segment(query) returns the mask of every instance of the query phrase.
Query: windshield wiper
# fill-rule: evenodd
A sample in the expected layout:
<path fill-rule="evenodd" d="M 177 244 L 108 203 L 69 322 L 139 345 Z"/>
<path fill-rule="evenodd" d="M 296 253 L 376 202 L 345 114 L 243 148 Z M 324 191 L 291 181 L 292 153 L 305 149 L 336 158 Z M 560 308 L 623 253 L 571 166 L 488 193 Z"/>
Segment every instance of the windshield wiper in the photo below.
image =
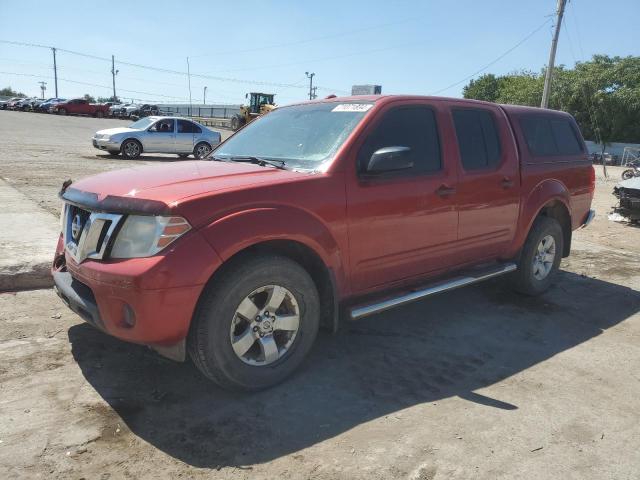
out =
<path fill-rule="evenodd" d="M 231 161 L 228 158 L 220 157 L 214 155 L 210 155 L 206 157 L 207 160 L 211 160 L 225 162 Z"/>
<path fill-rule="evenodd" d="M 234 157 L 228 157 L 228 161 L 229 160 L 237 162 L 244 162 L 256 164 L 262 166 L 269 165 L 281 169 L 285 169 L 286 162 L 282 160 L 266 159 L 261 157 L 253 156 L 236 156 Z"/>

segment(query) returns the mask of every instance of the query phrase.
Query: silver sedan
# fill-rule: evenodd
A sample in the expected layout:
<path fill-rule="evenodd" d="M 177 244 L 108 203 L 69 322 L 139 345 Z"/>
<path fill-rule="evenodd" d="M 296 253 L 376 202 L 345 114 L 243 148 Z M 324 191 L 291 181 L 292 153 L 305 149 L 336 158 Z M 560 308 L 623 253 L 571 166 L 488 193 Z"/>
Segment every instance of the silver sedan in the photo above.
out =
<path fill-rule="evenodd" d="M 187 118 L 150 116 L 141 119 L 124 128 L 114 128 L 102 130 L 95 133 L 92 139 L 93 146 L 98 149 L 106 151 L 113 155 L 121 154 L 128 159 L 136 159 L 143 153 L 161 153 L 176 154 L 182 158 L 192 154 L 198 159 L 206 157 L 221 140 L 220 132 L 213 131 L 198 123 Z"/>

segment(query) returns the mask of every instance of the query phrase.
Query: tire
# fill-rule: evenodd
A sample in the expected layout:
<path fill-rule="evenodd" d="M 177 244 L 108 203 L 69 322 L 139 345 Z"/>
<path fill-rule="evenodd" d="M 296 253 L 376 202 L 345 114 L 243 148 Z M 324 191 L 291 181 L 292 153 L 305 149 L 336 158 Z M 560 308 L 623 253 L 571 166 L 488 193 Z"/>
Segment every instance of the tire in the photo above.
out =
<path fill-rule="evenodd" d="M 514 287 L 517 292 L 532 296 L 540 295 L 549 288 L 559 267 L 562 256 L 564 238 L 562 228 L 555 219 L 541 215 L 534 222 L 523 247 L 517 269 L 514 275 Z M 546 251 L 543 257 L 542 251 Z M 546 259 L 541 262 L 542 258 Z"/>
<path fill-rule="evenodd" d="M 67 114 L 67 110 L 63 108 L 59 108 L 58 110 L 58 114 L 61 115 L 65 115 Z"/>
<path fill-rule="evenodd" d="M 188 157 L 189 155 L 190 154 L 186 154 L 182 153 L 184 154 L 178 154 L 178 157 L 182 159 L 184 159 Z"/>
<path fill-rule="evenodd" d="M 231 120 L 230 124 L 233 131 L 237 131 L 240 127 L 244 125 L 244 118 L 239 115 L 234 115 L 231 119 Z"/>
<path fill-rule="evenodd" d="M 629 169 L 622 172 L 622 179 L 625 180 L 633 178 L 635 175 L 634 170 L 630 169 Z"/>
<path fill-rule="evenodd" d="M 199 142 L 194 148 L 193 154 L 196 159 L 202 159 L 206 157 L 211 151 L 212 149 L 211 145 L 206 142 Z"/>
<path fill-rule="evenodd" d="M 138 140 L 132 139 L 128 139 L 123 142 L 120 152 L 121 152 L 123 157 L 127 159 L 133 160 L 139 158 L 142 151 L 142 146 Z"/>
<path fill-rule="evenodd" d="M 318 331 L 320 316 L 320 304 L 317 289 L 309 274 L 297 263 L 286 257 L 275 255 L 249 256 L 224 271 L 205 289 L 197 307 L 188 337 L 188 352 L 194 363 L 205 376 L 224 388 L 243 391 L 255 391 L 273 386 L 282 381 L 296 370 L 310 352 Z M 277 319 L 265 317 L 271 287 L 284 289 L 279 309 L 268 314 Z M 286 330 L 277 329 L 279 319 L 296 317 L 290 313 L 297 310 L 297 330 L 293 333 L 291 324 Z M 272 333 L 264 333 L 260 328 L 272 328 Z M 246 337 L 248 342 L 241 342 L 237 339 Z M 259 321 L 252 315 L 264 317 Z M 240 314 L 241 309 L 245 312 L 246 317 Z"/>
<path fill-rule="evenodd" d="M 97 111 L 96 113 L 96 117 L 98 118 L 102 118 L 104 117 L 104 113 L 101 111 Z"/>

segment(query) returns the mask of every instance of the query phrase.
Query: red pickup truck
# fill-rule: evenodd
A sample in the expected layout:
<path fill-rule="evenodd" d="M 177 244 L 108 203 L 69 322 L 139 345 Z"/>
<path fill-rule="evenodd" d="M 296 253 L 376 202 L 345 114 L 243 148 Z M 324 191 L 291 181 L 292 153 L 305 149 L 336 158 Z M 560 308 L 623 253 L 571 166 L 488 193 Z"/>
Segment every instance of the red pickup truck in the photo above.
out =
<path fill-rule="evenodd" d="M 248 390 L 263 388 L 279 382 L 296 369 L 310 350 L 320 325 L 336 328 L 340 319 L 357 319 L 436 293 L 505 274 L 517 290 L 532 295 L 543 293 L 552 283 L 562 257 L 570 254 L 572 231 L 591 222 L 595 175 L 576 122 L 568 113 L 458 99 L 410 96 L 366 96 L 328 99 L 280 107 L 240 130 L 214 150 L 208 161 L 183 162 L 103 173 L 63 187 L 63 226 L 52 268 L 57 292 L 67 305 L 96 327 L 123 340 L 149 345 L 161 354 L 180 361 L 189 355 L 204 375 L 225 387 Z"/>
<path fill-rule="evenodd" d="M 73 114 L 91 115 L 100 118 L 107 116 L 109 112 L 109 104 L 97 104 L 88 102 L 86 99 L 81 98 L 78 98 L 54 104 L 51 108 L 51 113 L 62 115 Z"/>

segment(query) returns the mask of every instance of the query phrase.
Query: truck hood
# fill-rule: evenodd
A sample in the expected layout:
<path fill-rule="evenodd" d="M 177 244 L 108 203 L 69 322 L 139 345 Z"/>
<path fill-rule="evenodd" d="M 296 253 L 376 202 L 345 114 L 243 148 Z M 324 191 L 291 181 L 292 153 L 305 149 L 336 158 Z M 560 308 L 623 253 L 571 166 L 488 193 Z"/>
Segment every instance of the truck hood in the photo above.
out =
<path fill-rule="evenodd" d="M 115 128 L 112 128 L 100 130 L 95 133 L 98 134 L 103 135 L 101 134 L 113 135 L 123 133 L 141 132 L 139 131 L 141 130 L 134 129 L 127 127 L 119 127 Z"/>
<path fill-rule="evenodd" d="M 307 177 L 306 173 L 284 170 L 244 163 L 209 161 L 170 162 L 163 165 L 143 166 L 107 172 L 82 179 L 69 185 L 62 195 L 65 199 L 94 209 L 106 211 L 140 211 L 148 213 L 159 213 L 172 210 L 188 198 L 212 194 L 219 192 L 245 189 L 264 184 L 277 184 Z"/>

